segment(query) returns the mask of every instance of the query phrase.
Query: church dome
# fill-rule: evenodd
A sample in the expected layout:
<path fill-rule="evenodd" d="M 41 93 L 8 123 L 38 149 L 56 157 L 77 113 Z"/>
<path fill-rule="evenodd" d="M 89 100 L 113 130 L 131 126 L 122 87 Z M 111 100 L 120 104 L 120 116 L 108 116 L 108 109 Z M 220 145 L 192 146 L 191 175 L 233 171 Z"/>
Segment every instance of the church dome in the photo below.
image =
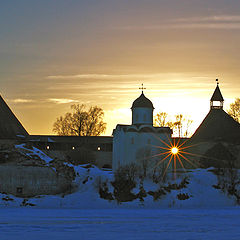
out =
<path fill-rule="evenodd" d="M 131 109 L 136 108 L 149 108 L 154 109 L 152 102 L 147 98 L 146 98 L 144 94 L 142 93 L 133 103 Z"/>

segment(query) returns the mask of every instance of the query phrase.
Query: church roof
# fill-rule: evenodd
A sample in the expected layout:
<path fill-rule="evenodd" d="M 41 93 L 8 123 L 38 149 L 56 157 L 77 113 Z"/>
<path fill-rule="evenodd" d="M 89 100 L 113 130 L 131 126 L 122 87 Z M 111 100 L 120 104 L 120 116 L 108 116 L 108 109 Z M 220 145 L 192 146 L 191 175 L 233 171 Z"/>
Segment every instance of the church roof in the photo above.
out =
<path fill-rule="evenodd" d="M 222 109 L 211 109 L 203 121 L 193 135 L 191 139 L 192 141 L 197 142 L 206 142 L 204 141 L 211 142 L 220 141 L 236 143 L 240 143 L 240 124 L 236 121 Z"/>
<path fill-rule="evenodd" d="M 224 100 L 219 87 L 217 83 L 217 85 L 216 88 L 212 96 L 210 101 L 224 101 Z"/>
<path fill-rule="evenodd" d="M 133 103 L 131 108 L 133 109 L 134 108 L 149 108 L 154 109 L 152 102 L 147 98 L 145 96 L 143 93 L 142 91 L 142 93 Z"/>
<path fill-rule="evenodd" d="M 24 127 L 22 125 L 11 110 L 8 106 L 0 94 L 0 138 L 3 139 L 7 139 L 16 138 L 17 135 L 22 135 L 27 136 L 28 134 Z"/>

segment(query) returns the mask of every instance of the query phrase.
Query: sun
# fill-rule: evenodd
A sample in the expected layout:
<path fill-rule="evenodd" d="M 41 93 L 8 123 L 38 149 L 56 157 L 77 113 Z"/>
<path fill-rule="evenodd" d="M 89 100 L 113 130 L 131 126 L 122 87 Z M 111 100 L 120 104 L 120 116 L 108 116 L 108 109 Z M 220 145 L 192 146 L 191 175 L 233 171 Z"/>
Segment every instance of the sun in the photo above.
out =
<path fill-rule="evenodd" d="M 174 154 L 178 154 L 179 151 L 177 147 L 172 147 L 171 149 L 171 153 Z"/>
<path fill-rule="evenodd" d="M 172 169 L 172 170 L 174 174 L 174 178 L 176 179 L 176 176 L 177 166 L 181 166 L 181 168 L 185 171 L 184 163 L 188 163 L 194 167 L 198 168 L 198 165 L 193 162 L 193 159 L 189 159 L 190 156 L 196 156 L 198 155 L 187 151 L 187 149 L 192 147 L 197 144 L 191 145 L 193 144 L 187 144 L 188 139 L 184 140 L 185 141 L 180 141 L 180 138 L 176 139 L 172 139 L 168 138 L 168 142 L 163 141 L 163 140 L 158 138 L 160 142 L 164 144 L 163 146 L 155 146 L 155 147 L 160 149 L 163 151 L 160 153 L 152 156 L 152 157 L 156 157 L 163 156 L 163 158 L 159 160 L 156 166 L 165 162 L 167 163 L 164 171 L 163 176 L 164 177 L 166 173 L 168 168 Z"/>

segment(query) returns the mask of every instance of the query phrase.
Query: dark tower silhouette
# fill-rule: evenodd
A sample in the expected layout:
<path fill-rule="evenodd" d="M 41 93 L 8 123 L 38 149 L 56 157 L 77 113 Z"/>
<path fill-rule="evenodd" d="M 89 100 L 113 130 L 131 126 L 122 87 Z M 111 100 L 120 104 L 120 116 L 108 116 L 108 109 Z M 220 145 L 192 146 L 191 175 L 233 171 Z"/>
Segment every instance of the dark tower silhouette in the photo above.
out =
<path fill-rule="evenodd" d="M 218 79 L 216 79 L 217 85 L 213 94 L 210 101 L 210 108 L 213 109 L 223 109 L 223 106 L 224 100 L 220 90 L 219 85 Z"/>
<path fill-rule="evenodd" d="M 28 136 L 28 133 L 8 106 L 2 97 L 0 95 L 0 139 L 12 139 L 17 138 L 17 135 Z"/>
<path fill-rule="evenodd" d="M 192 136 L 191 140 L 197 142 L 214 142 L 218 141 L 229 142 L 235 143 L 240 142 L 240 124 L 237 122 L 229 115 L 223 110 L 223 104 L 224 100 L 219 87 L 218 80 L 217 85 L 215 90 L 210 100 L 210 110 L 206 117 Z"/>

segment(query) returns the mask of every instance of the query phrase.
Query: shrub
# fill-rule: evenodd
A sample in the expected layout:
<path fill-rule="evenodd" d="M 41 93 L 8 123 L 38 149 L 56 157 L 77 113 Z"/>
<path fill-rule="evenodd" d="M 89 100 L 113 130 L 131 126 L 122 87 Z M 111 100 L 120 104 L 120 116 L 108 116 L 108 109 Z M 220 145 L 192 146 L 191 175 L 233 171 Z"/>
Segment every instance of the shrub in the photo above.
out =
<path fill-rule="evenodd" d="M 129 165 L 123 166 L 117 169 L 117 170 L 114 175 L 114 181 L 112 182 L 111 183 L 114 188 L 114 193 L 115 199 L 119 202 L 124 202 L 131 201 L 137 198 L 137 196 L 130 191 L 135 187 L 136 187 L 136 183 L 135 180 L 137 172 L 137 168 L 135 164 L 131 164 Z"/>

